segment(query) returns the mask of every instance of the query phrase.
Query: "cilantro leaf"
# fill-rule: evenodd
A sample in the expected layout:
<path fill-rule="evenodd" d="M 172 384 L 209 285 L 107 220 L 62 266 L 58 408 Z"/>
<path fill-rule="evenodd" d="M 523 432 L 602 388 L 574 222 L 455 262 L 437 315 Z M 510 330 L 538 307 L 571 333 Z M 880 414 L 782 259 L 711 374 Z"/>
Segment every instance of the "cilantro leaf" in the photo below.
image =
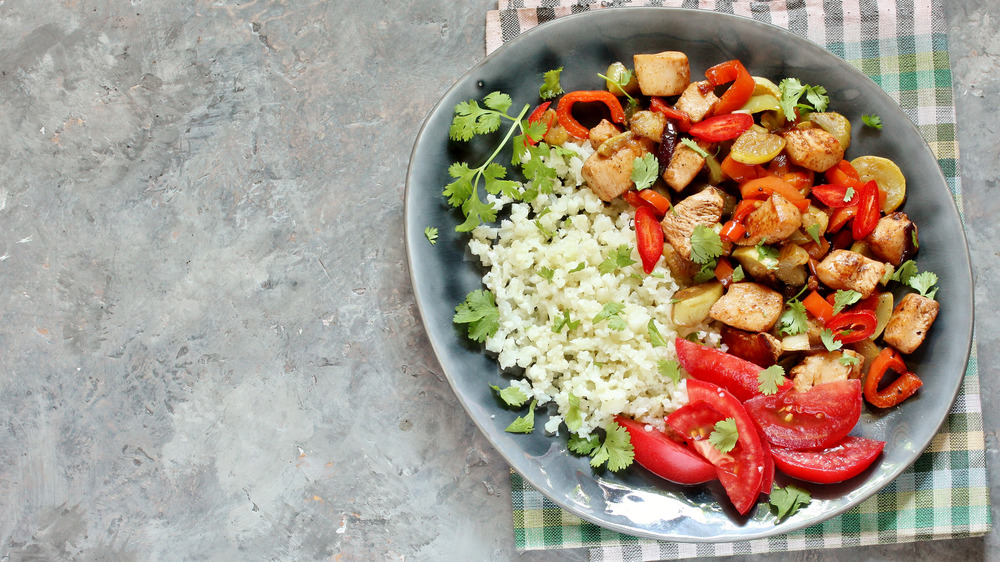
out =
<path fill-rule="evenodd" d="M 712 229 L 702 224 L 697 224 L 692 232 L 690 240 L 691 246 L 691 259 L 696 263 L 704 265 L 721 256 L 723 252 L 723 246 L 720 235 Z"/>
<path fill-rule="evenodd" d="M 680 365 L 677 361 L 671 360 L 660 360 L 658 363 L 658 372 L 662 375 L 670 378 L 674 385 L 674 389 L 678 387 L 681 379 Z"/>
<path fill-rule="evenodd" d="M 560 333 L 564 327 L 568 328 L 568 332 L 575 330 L 579 326 L 580 322 L 579 320 L 572 320 L 570 316 L 569 310 L 563 310 L 562 316 L 556 318 L 553 324 L 552 331 L 555 333 Z"/>
<path fill-rule="evenodd" d="M 938 281 L 937 275 L 930 271 L 927 271 L 914 275 L 908 279 L 907 284 L 911 287 L 919 292 L 923 296 L 931 299 L 935 298 L 937 290 L 934 286 Z"/>
<path fill-rule="evenodd" d="M 780 252 L 778 248 L 764 244 L 763 241 L 757 244 L 756 248 L 758 255 L 758 260 L 769 270 L 777 269 L 779 260 Z"/>
<path fill-rule="evenodd" d="M 568 445 L 569 450 L 577 454 L 589 456 L 593 454 L 600 446 L 600 439 L 598 435 L 592 433 L 588 438 L 583 438 L 577 435 L 573 434 L 569 436 Z"/>
<path fill-rule="evenodd" d="M 759 384 L 758 391 L 765 395 L 772 395 L 777 393 L 779 387 L 779 383 L 784 382 L 784 369 L 779 365 L 773 365 L 760 371 L 757 376 Z"/>
<path fill-rule="evenodd" d="M 897 281 L 907 286 L 911 277 L 917 274 L 918 270 L 914 260 L 907 260 L 900 265 L 893 273 L 890 279 L 894 281 Z"/>
<path fill-rule="evenodd" d="M 812 240 L 818 245 L 820 244 L 819 234 L 820 226 L 818 223 L 810 224 L 806 229 L 806 231 Z"/>
<path fill-rule="evenodd" d="M 506 113 L 512 104 L 512 100 L 510 96 L 504 93 L 494 91 L 484 97 L 483 101 L 488 108 L 500 113 Z"/>
<path fill-rule="evenodd" d="M 789 485 L 784 488 L 777 487 L 770 493 L 769 503 L 777 510 L 777 519 L 776 523 L 794 514 L 799 508 L 809 504 L 811 501 L 811 495 L 806 491 L 793 485 Z"/>
<path fill-rule="evenodd" d="M 702 266 L 698 273 L 694 276 L 693 281 L 696 284 L 704 283 L 715 278 L 715 273 L 714 271 L 717 265 L 717 260 L 713 260 Z"/>
<path fill-rule="evenodd" d="M 572 432 L 578 431 L 582 425 L 582 415 L 579 408 L 579 398 L 571 393 L 568 396 L 568 408 L 564 418 L 567 428 Z"/>
<path fill-rule="evenodd" d="M 843 202 L 849 202 L 853 199 L 855 195 L 855 191 L 853 187 L 848 186 L 846 190 L 845 189 L 845 194 L 843 198 Z"/>
<path fill-rule="evenodd" d="M 609 470 L 616 472 L 625 468 L 631 464 L 634 458 L 634 450 L 628 431 L 615 422 L 610 422 L 605 428 L 606 435 L 600 447 L 592 455 L 591 466 L 596 468 L 606 463 Z"/>
<path fill-rule="evenodd" d="M 846 307 L 857 302 L 861 299 L 861 293 L 851 290 L 837 290 L 834 296 L 834 303 L 833 314 L 838 314 Z"/>
<path fill-rule="evenodd" d="M 482 343 L 495 334 L 499 327 L 499 312 L 496 306 L 494 296 L 490 291 L 481 289 L 470 292 L 467 296 L 465 301 L 456 307 L 456 312 L 452 321 L 457 324 L 468 324 L 467 328 L 469 337 L 475 341 Z"/>
<path fill-rule="evenodd" d="M 796 335 L 804 333 L 808 330 L 808 320 L 804 304 L 797 300 L 792 299 L 786 303 L 786 309 L 779 318 L 781 325 L 780 332 L 789 335 Z"/>
<path fill-rule="evenodd" d="M 858 364 L 860 361 L 859 357 L 853 355 L 849 355 L 845 353 L 837 360 L 841 365 L 848 366 L 852 366 Z"/>
<path fill-rule="evenodd" d="M 482 172 L 486 191 L 494 195 L 503 194 L 512 198 L 519 198 L 520 194 L 518 190 L 520 183 L 512 180 L 505 180 L 507 170 L 500 164 L 494 162 L 487 165 Z"/>
<path fill-rule="evenodd" d="M 781 95 L 779 103 L 787 120 L 792 121 L 796 119 L 795 109 L 799 108 L 808 111 L 822 112 L 827 108 L 829 101 L 825 87 L 805 85 L 795 78 L 785 78 L 778 84 Z M 799 103 L 804 94 L 808 104 Z"/>
<path fill-rule="evenodd" d="M 614 330 L 619 331 L 623 330 L 627 325 L 620 315 L 624 310 L 624 303 L 610 302 L 603 306 L 601 311 L 593 318 L 592 322 L 596 324 L 604 320 L 608 320 L 608 327 Z"/>
<path fill-rule="evenodd" d="M 452 140 L 467 141 L 477 134 L 485 134 L 494 132 L 499 129 L 502 113 L 492 108 L 483 108 L 474 100 L 458 103 L 455 109 L 455 115 L 449 130 L 449 135 Z M 500 92 L 494 92 L 486 97 L 489 97 Z M 496 105 L 499 101 L 493 98 Z"/>
<path fill-rule="evenodd" d="M 580 262 L 577 266 L 567 272 L 569 273 L 573 273 L 581 271 L 585 268 L 586 263 L 584 262 Z"/>
<path fill-rule="evenodd" d="M 731 278 L 732 283 L 737 283 L 743 281 L 745 278 L 745 274 L 742 268 L 742 265 L 738 265 L 733 271 Z"/>
<path fill-rule="evenodd" d="M 650 152 L 641 157 L 637 157 L 633 160 L 631 174 L 631 179 L 636 185 L 636 190 L 642 190 L 651 187 L 659 175 L 659 166 L 655 155 Z"/>
<path fill-rule="evenodd" d="M 874 114 L 864 114 L 862 116 L 862 120 L 865 125 L 874 129 L 881 130 L 882 128 L 882 123 L 880 117 Z"/>
<path fill-rule="evenodd" d="M 696 143 L 696 142 L 689 138 L 685 137 L 680 139 L 680 143 L 686 146 L 703 158 L 708 158 L 709 154 Z"/>
<path fill-rule="evenodd" d="M 512 385 L 504 389 L 500 389 L 497 385 L 490 385 L 490 387 L 498 393 L 500 397 L 508 406 L 519 407 L 523 405 L 529 398 L 521 389 Z"/>
<path fill-rule="evenodd" d="M 825 347 L 829 351 L 834 351 L 842 348 L 843 346 L 842 342 L 835 339 L 833 332 L 829 329 L 822 329 L 820 336 L 821 340 Z"/>
<path fill-rule="evenodd" d="M 647 326 L 647 328 L 650 338 L 651 343 L 653 347 L 666 347 L 667 343 L 666 342 L 657 328 L 655 324 L 655 321 L 651 318 Z"/>
<path fill-rule="evenodd" d="M 630 258 L 632 249 L 627 245 L 623 244 L 611 252 L 604 262 L 599 265 L 598 269 L 601 274 L 611 273 L 617 269 L 638 263 Z"/>
<path fill-rule="evenodd" d="M 709 443 L 713 445 L 719 452 L 727 453 L 733 450 L 738 440 L 739 436 L 735 418 L 730 417 L 715 423 L 714 430 L 709 437 Z"/>
<path fill-rule="evenodd" d="M 529 410 L 526 415 L 516 418 L 505 430 L 506 432 L 515 433 L 522 433 L 526 434 L 532 432 L 534 427 L 534 411 L 536 404 L 536 400 L 532 400 L 529 406 Z"/>
<path fill-rule="evenodd" d="M 438 229 L 435 227 L 426 227 L 424 231 L 425 237 L 431 245 L 435 245 L 437 241 L 438 235 Z"/>
<path fill-rule="evenodd" d="M 552 283 L 554 276 L 555 270 L 547 267 L 542 267 L 538 269 L 538 274 L 543 278 Z"/>
<path fill-rule="evenodd" d="M 558 69 L 550 70 L 544 73 L 543 78 L 543 83 L 539 90 L 539 96 L 544 100 L 552 99 L 565 92 L 564 91 L 560 84 L 560 75 L 564 67 L 559 67 Z"/>

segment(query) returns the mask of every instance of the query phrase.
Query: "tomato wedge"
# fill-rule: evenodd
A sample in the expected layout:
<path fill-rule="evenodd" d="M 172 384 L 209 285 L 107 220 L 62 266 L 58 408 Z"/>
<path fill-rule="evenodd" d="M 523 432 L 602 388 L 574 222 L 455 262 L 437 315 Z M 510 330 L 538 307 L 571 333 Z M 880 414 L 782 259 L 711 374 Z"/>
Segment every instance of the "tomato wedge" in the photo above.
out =
<path fill-rule="evenodd" d="M 773 458 L 772 453 L 773 449 L 767 441 L 766 437 L 758 425 L 757 428 L 758 436 L 763 450 L 764 462 L 764 468 L 761 486 L 761 493 L 768 495 L 771 493 L 773 487 L 775 475 L 776 464 Z"/>
<path fill-rule="evenodd" d="M 571 136 L 580 139 L 588 138 L 589 130 L 577 121 L 572 115 L 571 111 L 574 104 L 578 102 L 602 102 L 608 107 L 611 113 L 611 120 L 617 123 L 624 123 L 626 118 L 624 110 L 618 98 L 609 91 L 599 90 L 595 91 L 576 91 L 565 94 L 560 100 L 557 107 L 558 122 L 562 125 Z"/>
<path fill-rule="evenodd" d="M 773 447 L 771 451 L 774 463 L 785 474 L 804 481 L 825 484 L 841 482 L 858 475 L 868 468 L 883 451 L 885 442 L 852 436 L 848 436 L 843 440 L 825 449 L 795 450 L 777 447 Z"/>
<path fill-rule="evenodd" d="M 637 243 L 637 249 L 643 265 L 643 270 L 647 275 L 651 273 L 662 255 L 664 243 L 664 234 L 660 223 L 651 207 L 643 206 L 636 209 L 635 224 Z"/>
<path fill-rule="evenodd" d="M 675 338 L 675 345 L 678 361 L 687 373 L 696 379 L 717 385 L 729 391 L 741 402 L 760 395 L 758 373 L 763 370 L 760 366 L 717 349 L 691 342 L 682 338 Z M 791 387 L 791 381 L 786 378 L 779 384 L 779 392 Z"/>
<path fill-rule="evenodd" d="M 691 126 L 688 132 L 692 136 L 707 142 L 719 142 L 737 138 L 754 124 L 754 118 L 748 113 L 732 113 L 711 117 Z"/>
<path fill-rule="evenodd" d="M 693 452 L 655 428 L 647 432 L 644 424 L 631 419 L 618 416 L 615 421 L 629 432 L 635 455 L 635 461 L 654 474 L 672 482 L 688 485 L 698 484 L 717 479 L 715 467 Z"/>
<path fill-rule="evenodd" d="M 738 437 L 736 446 L 727 454 L 735 461 L 724 468 L 717 466 L 717 474 L 727 494 L 734 506 L 740 514 L 747 514 L 756 503 L 761 491 L 767 464 L 763 447 L 756 427 L 745 409 L 735 396 L 719 386 L 699 380 L 688 379 L 687 386 L 689 401 L 693 403 L 704 401 L 726 418 L 733 418 L 737 427 Z"/>
<path fill-rule="evenodd" d="M 708 440 L 716 423 L 726 418 L 714 408 L 702 400 L 685 405 L 671 413 L 666 419 L 668 425 L 686 439 L 688 444 L 713 466 L 713 473 L 716 467 L 728 467 L 735 462 L 733 457 L 716 449 Z"/>
<path fill-rule="evenodd" d="M 856 379 L 820 384 L 806 391 L 791 390 L 773 395 L 754 398 L 745 403 L 746 411 L 760 427 L 772 445 L 793 449 L 809 449 L 826 447 L 843 439 L 859 421 L 862 408 L 861 383 Z"/>

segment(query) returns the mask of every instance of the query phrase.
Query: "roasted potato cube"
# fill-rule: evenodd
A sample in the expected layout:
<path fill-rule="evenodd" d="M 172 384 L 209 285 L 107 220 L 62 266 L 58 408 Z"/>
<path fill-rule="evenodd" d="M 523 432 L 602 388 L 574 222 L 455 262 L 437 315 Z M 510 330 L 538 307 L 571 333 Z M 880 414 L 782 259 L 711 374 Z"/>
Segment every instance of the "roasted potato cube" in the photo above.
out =
<path fill-rule="evenodd" d="M 642 94 L 649 96 L 672 96 L 681 94 L 690 82 L 690 67 L 687 55 L 681 52 L 673 51 L 665 51 L 657 54 L 637 54 L 633 56 L 635 72 Z"/>

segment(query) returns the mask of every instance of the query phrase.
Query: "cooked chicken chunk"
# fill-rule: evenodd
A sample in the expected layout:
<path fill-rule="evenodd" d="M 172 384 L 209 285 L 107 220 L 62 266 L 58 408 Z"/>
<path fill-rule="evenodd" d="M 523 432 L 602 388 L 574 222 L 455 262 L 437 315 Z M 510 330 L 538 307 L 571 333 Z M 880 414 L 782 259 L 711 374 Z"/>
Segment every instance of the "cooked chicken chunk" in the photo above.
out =
<path fill-rule="evenodd" d="M 621 143 L 616 151 L 607 157 L 595 152 L 585 162 L 582 169 L 582 174 L 589 187 L 604 201 L 611 201 L 632 187 L 634 183 L 631 178 L 632 169 L 634 160 L 653 150 L 655 144 L 647 138 L 635 137 Z"/>
<path fill-rule="evenodd" d="M 660 142 L 662 138 L 664 129 L 666 125 L 666 116 L 658 112 L 644 110 L 635 112 L 630 121 L 630 130 L 637 135 L 650 139 L 656 142 Z"/>
<path fill-rule="evenodd" d="M 666 264 L 670 270 L 673 277 L 678 283 L 689 284 L 695 276 L 700 270 L 700 266 L 689 259 L 684 257 L 675 249 L 673 244 L 664 244 L 663 253 L 663 257 Z M 690 254 L 690 244 L 688 240 L 688 251 Z"/>
<path fill-rule="evenodd" d="M 677 101 L 675 105 L 676 109 L 686 112 L 689 116 L 692 123 L 698 123 L 714 111 L 720 99 L 714 93 L 711 84 L 707 81 L 693 82 L 686 88 Z"/>
<path fill-rule="evenodd" d="M 870 259 L 858 253 L 845 250 L 832 250 L 816 268 L 816 272 L 821 282 L 832 289 L 839 290 L 853 290 L 861 293 L 863 299 L 871 295 L 878 283 L 885 273 L 886 267 L 884 263 Z"/>
<path fill-rule="evenodd" d="M 840 381 L 860 377 L 864 360 L 860 354 L 851 350 L 838 350 L 830 352 L 822 352 L 808 356 L 799 364 L 790 370 L 789 375 L 793 380 L 795 391 L 806 391 L 815 386 L 821 384 Z M 839 361 L 844 356 L 853 357 L 856 361 L 852 364 L 844 364 Z"/>
<path fill-rule="evenodd" d="M 792 163 L 816 172 L 824 172 L 838 163 L 844 157 L 844 150 L 837 138 L 830 133 L 822 129 L 816 127 L 808 129 L 792 129 L 785 132 L 781 135 L 786 141 L 785 149 Z"/>
<path fill-rule="evenodd" d="M 687 187 L 700 171 L 703 167 L 706 159 L 691 148 L 683 144 L 678 144 L 675 149 L 667 168 L 663 172 L 662 177 L 667 184 L 676 191 L 680 191 Z"/>
<path fill-rule="evenodd" d="M 672 96 L 681 94 L 690 82 L 690 67 L 687 55 L 677 51 L 665 51 L 660 53 L 650 54 L 633 54 L 633 60 L 636 78 L 643 95 L 652 96 Z"/>
<path fill-rule="evenodd" d="M 709 313 L 712 318 L 730 326 L 743 330 L 755 332 L 762 332 L 770 330 L 781 314 L 784 304 L 784 300 L 781 294 L 762 285 L 750 282 L 741 282 L 730 285 L 729 289 L 726 294 L 713 305 Z"/>
<path fill-rule="evenodd" d="M 765 202 L 747 216 L 745 221 L 746 227 L 746 233 L 735 242 L 740 246 L 754 246 L 760 243 L 770 244 L 786 239 L 802 226 L 802 215 L 796 206 L 780 195 L 776 193 L 770 196 Z"/>
<path fill-rule="evenodd" d="M 672 211 L 668 211 L 661 222 L 665 238 L 683 259 L 690 259 L 691 253 L 691 247 L 690 238 L 696 226 L 700 224 L 708 226 L 718 223 L 722 215 L 724 204 L 723 194 L 713 186 L 686 198 L 675 205 Z"/>
<path fill-rule="evenodd" d="M 605 119 L 601 119 L 603 120 L 590 130 L 589 139 L 592 147 L 596 150 L 607 140 L 623 132 L 613 123 Z"/>
<path fill-rule="evenodd" d="M 910 221 L 905 213 L 895 212 L 880 219 L 875 228 L 866 239 L 869 247 L 876 256 L 898 267 L 904 261 L 910 258 L 916 253 L 918 245 L 917 238 L 918 233 L 916 225 Z"/>
<path fill-rule="evenodd" d="M 927 332 L 935 320 L 939 310 L 939 303 L 935 300 L 913 293 L 905 295 L 895 308 L 885 329 L 883 338 L 885 342 L 905 354 L 911 353 L 919 347 L 925 339 Z"/>

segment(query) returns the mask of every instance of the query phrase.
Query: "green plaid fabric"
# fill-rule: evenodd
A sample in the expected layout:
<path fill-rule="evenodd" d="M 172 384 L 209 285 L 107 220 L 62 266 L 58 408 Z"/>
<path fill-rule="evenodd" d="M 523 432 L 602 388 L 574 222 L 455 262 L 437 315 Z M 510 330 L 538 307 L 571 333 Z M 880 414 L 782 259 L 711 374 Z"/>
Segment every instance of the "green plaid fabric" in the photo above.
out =
<path fill-rule="evenodd" d="M 798 532 L 766 539 L 715 544 L 663 543 L 616 533 L 586 522 L 562 510 L 511 472 L 516 547 L 523 550 L 590 547 L 592 560 L 650 560 L 832 548 L 978 536 L 990 531 L 990 512 L 975 344 L 959 397 L 939 433 L 915 464 L 886 488 L 843 515 Z M 662 6 L 712 10 L 745 16 L 781 26 L 822 45 L 871 77 L 894 99 L 917 126 L 936 155 L 960 210 L 962 206 L 951 72 L 941 0 L 787 0 L 780 2 L 737 0 L 656 0 L 634 1 L 560 0 L 500 0 L 498 10 L 489 12 L 485 26 L 488 53 L 525 30 L 555 18 L 584 11 L 622 6 Z"/>

